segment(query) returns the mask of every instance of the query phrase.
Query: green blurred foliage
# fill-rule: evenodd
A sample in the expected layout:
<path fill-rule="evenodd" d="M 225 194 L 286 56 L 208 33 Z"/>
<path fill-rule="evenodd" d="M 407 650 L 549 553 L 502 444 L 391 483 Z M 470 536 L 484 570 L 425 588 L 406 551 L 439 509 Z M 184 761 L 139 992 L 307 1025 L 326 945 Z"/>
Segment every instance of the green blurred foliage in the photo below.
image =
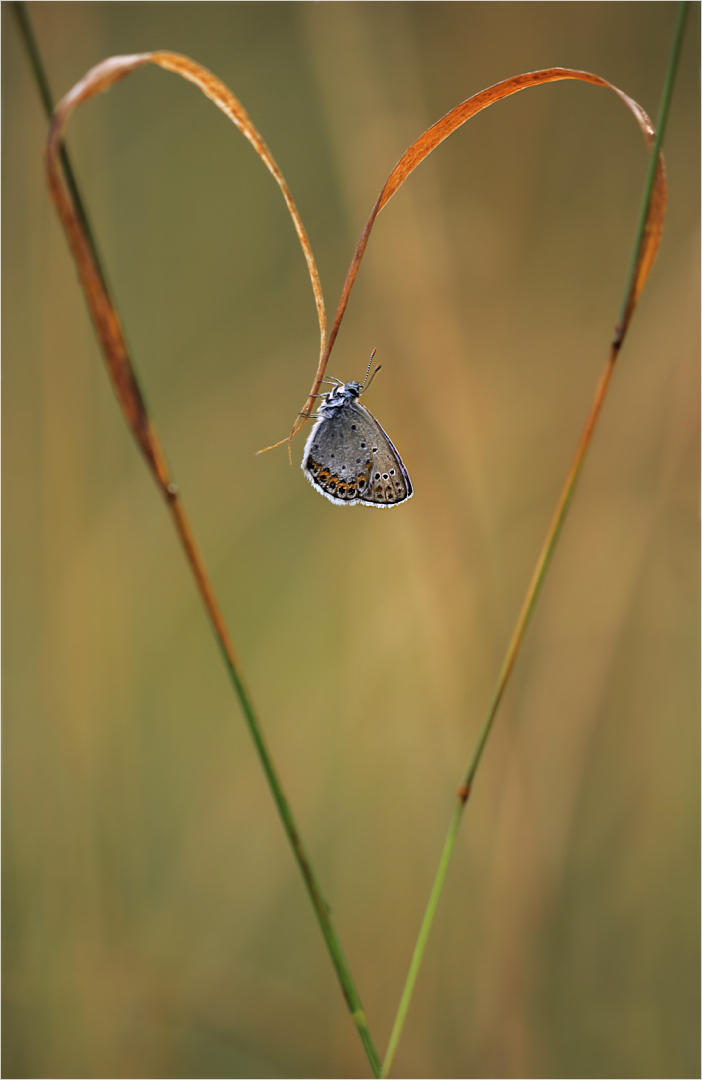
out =
<path fill-rule="evenodd" d="M 362 377 L 372 346 L 384 366 L 366 401 L 403 453 L 417 495 L 390 515 L 333 507 L 309 488 L 298 468 L 303 441 L 257 458 L 254 451 L 286 435 L 312 381 L 319 342 L 303 258 L 277 188 L 244 139 L 192 86 L 157 69 L 140 71 L 77 113 L 67 138 L 140 375 L 293 805 L 332 906 L 378 1047 L 383 1051 L 459 782 L 606 354 L 621 298 L 647 161 L 642 136 L 616 96 L 584 84 L 557 84 L 519 95 L 477 117 L 426 161 L 378 219 L 329 371 L 342 379 Z M 9 4 L 3 4 L 4 656 L 4 1076 L 23 1077 L 359 1077 L 369 1073 L 209 630 L 162 504 L 116 408 L 42 173 L 43 118 Z M 693 7 L 666 142 L 671 200 L 662 249 L 636 315 L 561 543 L 478 776 L 394 1071 L 402 1077 L 685 1077 L 699 1075 L 698 764 L 698 87 Z M 57 97 L 106 55 L 167 47 L 208 65 L 240 97 L 286 175 L 311 236 L 332 314 L 357 237 L 386 176 L 409 142 L 459 101 L 511 74 L 555 64 L 591 70 L 617 84 L 655 116 L 677 7 L 674 3 L 30 3 L 28 7 Z"/>

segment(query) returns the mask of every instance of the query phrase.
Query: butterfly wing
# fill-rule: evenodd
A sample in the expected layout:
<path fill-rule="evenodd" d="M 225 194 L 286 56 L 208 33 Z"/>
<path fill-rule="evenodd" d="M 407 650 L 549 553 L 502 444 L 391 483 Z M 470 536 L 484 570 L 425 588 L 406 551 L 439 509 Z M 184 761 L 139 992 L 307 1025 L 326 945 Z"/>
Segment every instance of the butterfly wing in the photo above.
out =
<path fill-rule="evenodd" d="M 389 507 L 405 501 L 413 495 L 413 489 L 409 476 L 402 460 L 392 441 L 372 414 L 361 403 L 356 403 L 356 407 L 364 416 L 366 423 L 363 433 L 370 437 L 369 449 L 370 449 L 372 466 L 370 474 L 370 482 L 360 495 L 360 501 L 367 505 L 379 507 Z"/>
<path fill-rule="evenodd" d="M 361 504 L 382 507 L 393 506 L 412 496 L 412 486 L 402 460 L 389 438 L 369 411 L 356 400 L 350 400 L 329 415 L 321 415 L 317 420 L 307 441 L 301 467 L 313 487 L 337 505 Z"/>

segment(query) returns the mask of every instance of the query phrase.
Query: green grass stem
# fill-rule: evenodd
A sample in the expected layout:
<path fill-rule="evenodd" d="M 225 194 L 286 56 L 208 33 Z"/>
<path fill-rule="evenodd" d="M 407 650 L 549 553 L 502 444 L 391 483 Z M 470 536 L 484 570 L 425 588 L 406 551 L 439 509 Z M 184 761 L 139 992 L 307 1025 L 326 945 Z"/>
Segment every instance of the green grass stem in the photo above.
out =
<path fill-rule="evenodd" d="M 27 53 L 30 66 L 36 82 L 47 119 L 51 119 L 55 104 L 38 46 L 24 0 L 13 0 L 11 7 L 17 19 L 21 37 Z M 90 247 L 94 262 L 104 286 L 107 292 L 106 278 L 103 266 L 99 256 L 93 233 L 66 148 L 62 145 L 60 153 L 63 171 L 85 235 Z"/>
<path fill-rule="evenodd" d="M 659 154 L 662 146 L 667 126 L 673 87 L 677 70 L 690 0 L 680 0 L 669 60 L 666 72 L 654 137 L 637 225 L 636 240 L 632 253 L 617 326 L 625 331 L 629 300 L 643 240 L 647 216 L 652 194 Z"/>
<path fill-rule="evenodd" d="M 442 891 L 465 806 L 502 698 L 547 572 L 574 493 L 614 369 L 631 313 L 628 309 L 640 252 L 642 247 L 659 154 L 666 129 L 673 86 L 679 58 L 688 4 L 687 0 L 681 0 L 662 95 L 633 251 L 616 334 L 605 368 L 600 378 L 592 405 L 573 461 L 546 536 L 499 673 L 498 678 L 461 785 L 458 790 L 458 802 L 455 808 L 415 947 L 382 1067 L 382 1077 L 389 1076 L 402 1032 L 431 927 Z"/>
<path fill-rule="evenodd" d="M 363 1008 L 326 903 L 280 781 L 237 660 L 236 655 L 181 502 L 176 484 L 165 484 L 162 490 L 213 630 L 285 831 L 312 903 L 345 999 L 367 1055 L 374 1077 L 380 1077 L 380 1059 L 371 1037 Z M 54 103 L 36 39 L 24 3 L 17 0 L 12 5 L 47 117 L 51 118 Z M 61 147 L 62 168 L 106 295 L 109 293 L 85 209 L 66 149 Z"/>

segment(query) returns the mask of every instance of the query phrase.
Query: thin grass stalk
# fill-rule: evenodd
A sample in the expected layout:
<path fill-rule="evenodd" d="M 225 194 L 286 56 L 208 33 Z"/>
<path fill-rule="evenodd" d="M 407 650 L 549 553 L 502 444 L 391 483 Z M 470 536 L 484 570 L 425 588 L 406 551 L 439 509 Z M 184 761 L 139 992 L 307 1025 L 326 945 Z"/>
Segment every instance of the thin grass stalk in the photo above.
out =
<path fill-rule="evenodd" d="M 646 227 L 660 153 L 667 125 L 670 104 L 681 48 L 688 5 L 687 0 L 681 0 L 661 100 L 632 255 L 614 340 L 574 457 L 533 573 L 463 780 L 457 791 L 457 801 L 415 947 L 382 1067 L 382 1077 L 389 1076 L 402 1032 L 431 927 L 448 870 L 463 814 L 481 758 L 549 567 L 579 478 L 638 296 L 637 288 Z"/>
<path fill-rule="evenodd" d="M 17 19 L 21 37 L 27 53 L 30 66 L 36 82 L 47 119 L 51 119 L 55 104 L 36 39 L 31 24 L 24 0 L 13 0 L 11 7 Z M 94 262 L 103 284 L 106 283 L 105 273 L 99 256 L 91 227 L 67 151 L 62 144 L 60 152 L 62 167 L 80 220 L 90 246 Z"/>
<path fill-rule="evenodd" d="M 145 414 L 143 418 L 145 429 L 138 440 L 165 500 L 218 644 L 286 833 L 312 903 L 345 999 L 375 1077 L 380 1077 L 380 1059 L 371 1037 L 363 1008 L 326 903 L 277 773 L 249 693 L 230 637 L 182 504 L 177 487 L 172 481 L 153 426 Z M 59 155 L 71 208 L 80 227 L 82 243 L 109 306 L 116 313 L 97 254 L 97 249 L 67 152 L 62 143 Z M 19 1 L 13 4 L 22 37 L 47 115 L 52 116 L 53 100 L 40 53 L 25 6 Z M 145 408 L 135 381 L 139 407 Z"/>
<path fill-rule="evenodd" d="M 637 225 L 636 241 L 632 254 L 615 337 L 615 344 L 620 344 L 628 326 L 638 295 L 636 287 L 636 277 L 639 270 L 648 210 L 651 201 L 656 175 L 657 160 L 662 146 L 668 119 L 671 98 L 681 50 L 689 4 L 688 0 L 680 0 L 672 45 L 661 97 L 655 135 Z"/>
<path fill-rule="evenodd" d="M 357 1029 L 375 1077 L 380 1077 L 381 1061 L 369 1031 L 365 1013 L 326 902 L 273 763 L 262 728 L 258 720 L 223 619 L 220 612 L 178 495 L 175 491 L 168 503 L 172 519 L 190 565 L 243 713 L 295 858 L 301 872 L 353 1021 Z"/>

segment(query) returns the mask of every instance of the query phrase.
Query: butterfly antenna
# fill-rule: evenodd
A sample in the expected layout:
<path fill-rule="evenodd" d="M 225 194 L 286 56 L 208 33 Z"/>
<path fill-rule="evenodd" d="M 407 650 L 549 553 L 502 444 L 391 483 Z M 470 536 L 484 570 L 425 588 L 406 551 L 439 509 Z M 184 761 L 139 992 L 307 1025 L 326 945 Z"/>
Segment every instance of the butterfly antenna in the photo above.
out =
<path fill-rule="evenodd" d="M 378 365 L 373 373 L 371 377 L 367 382 L 367 386 L 365 381 L 362 389 L 359 393 L 359 395 L 369 388 L 375 376 L 381 368 L 382 365 Z"/>
<path fill-rule="evenodd" d="M 370 356 L 368 367 L 365 379 L 363 385 L 362 389 L 366 389 L 366 384 L 368 381 L 368 377 L 373 360 L 376 353 L 377 349 L 374 348 Z"/>

